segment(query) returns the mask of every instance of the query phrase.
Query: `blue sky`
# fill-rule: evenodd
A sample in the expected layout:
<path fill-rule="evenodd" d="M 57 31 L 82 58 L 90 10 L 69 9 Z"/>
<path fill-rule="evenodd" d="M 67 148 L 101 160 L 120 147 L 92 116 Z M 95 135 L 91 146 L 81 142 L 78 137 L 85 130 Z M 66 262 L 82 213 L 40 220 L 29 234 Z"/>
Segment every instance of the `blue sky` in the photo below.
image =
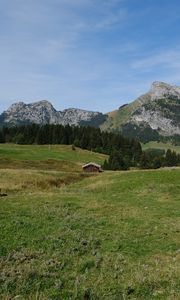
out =
<path fill-rule="evenodd" d="M 33 102 L 44 99 L 50 100 L 57 110 L 73 107 L 107 112 L 117 108 L 121 105 L 131 101 L 149 89 L 152 82 L 156 80 L 164 81 L 171 84 L 180 85 L 180 0 L 174 0 L 45 0 L 0 0 L 0 109 L 0 113 L 15 101 Z"/>

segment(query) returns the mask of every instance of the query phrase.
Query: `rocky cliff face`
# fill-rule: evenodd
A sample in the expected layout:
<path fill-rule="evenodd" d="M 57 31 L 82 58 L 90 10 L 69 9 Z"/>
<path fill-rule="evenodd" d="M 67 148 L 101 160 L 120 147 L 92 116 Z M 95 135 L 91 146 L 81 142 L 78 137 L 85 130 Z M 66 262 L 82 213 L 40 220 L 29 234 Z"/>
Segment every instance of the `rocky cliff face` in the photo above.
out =
<path fill-rule="evenodd" d="M 180 100 L 180 87 L 176 86 L 172 86 L 163 82 L 155 81 L 152 85 L 150 90 L 149 93 L 151 97 L 151 100 L 166 99 L 176 99 Z"/>
<path fill-rule="evenodd" d="M 1 124 L 10 126 L 10 125 L 34 123 L 39 124 L 47 124 L 78 125 L 82 122 L 89 124 L 88 123 L 94 120 L 96 123 L 104 121 L 103 114 L 101 113 L 72 108 L 66 109 L 62 111 L 56 111 L 50 102 L 45 100 L 29 104 L 25 104 L 24 102 L 19 102 L 12 105 L 0 116 L 0 120 Z"/>
<path fill-rule="evenodd" d="M 154 82 L 151 87 L 150 91 L 145 95 L 137 99 L 141 104 L 141 106 L 133 112 L 131 117 L 130 122 L 138 124 L 143 122 L 147 124 L 154 130 L 156 130 L 162 135 L 168 136 L 176 134 L 180 134 L 180 87 L 173 86 L 160 82 Z"/>

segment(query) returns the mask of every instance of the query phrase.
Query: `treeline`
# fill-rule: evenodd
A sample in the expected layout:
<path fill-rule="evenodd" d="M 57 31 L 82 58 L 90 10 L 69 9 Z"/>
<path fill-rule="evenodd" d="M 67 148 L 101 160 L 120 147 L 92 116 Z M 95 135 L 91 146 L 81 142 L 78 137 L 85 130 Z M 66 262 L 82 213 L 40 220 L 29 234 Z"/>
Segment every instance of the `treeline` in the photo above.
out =
<path fill-rule="evenodd" d="M 82 127 L 77 126 L 47 125 L 42 126 L 35 124 L 26 125 L 11 127 L 4 127 L 0 129 L 0 143 L 34 144 L 61 144 L 72 145 L 72 149 L 74 150 L 78 147 L 92 151 L 107 154 L 109 155 L 109 159 L 104 162 L 103 169 L 118 170 L 126 170 L 132 167 L 138 167 L 146 169 L 151 168 L 158 168 L 162 166 L 175 166 L 180 165 L 180 155 L 175 153 L 174 151 L 168 150 L 165 154 L 165 151 L 156 149 L 151 149 L 147 151 L 142 151 L 141 144 L 136 140 L 132 138 L 126 138 L 117 133 L 102 132 L 99 128 L 89 127 L 82 126 Z"/>
<path fill-rule="evenodd" d="M 139 161 L 142 151 L 140 143 L 137 140 L 133 139 L 126 138 L 119 134 L 113 133 L 103 132 L 98 128 L 81 126 L 75 126 L 49 125 L 45 125 L 41 126 L 36 124 L 30 125 L 25 125 L 13 127 L 5 127 L 0 130 L 0 142 L 3 143 L 11 142 L 21 144 L 60 144 L 73 145 L 80 148 L 94 151 L 106 154 L 110 154 L 115 150 L 120 152 L 123 156 L 128 161 L 129 165 L 137 165 Z"/>
<path fill-rule="evenodd" d="M 140 162 L 139 163 L 140 167 L 145 169 L 152 168 L 157 169 L 155 168 L 166 167 L 180 166 L 180 154 L 177 154 L 176 152 L 169 149 L 165 152 L 165 150 L 155 149 L 151 149 L 144 151 L 141 156 Z"/>
<path fill-rule="evenodd" d="M 178 154 L 174 151 L 171 151 L 169 148 L 166 153 L 165 150 L 157 149 L 149 149 L 147 150 L 142 152 L 138 161 L 137 166 L 142 169 L 157 169 L 161 167 L 167 167 L 180 166 L 180 154 Z M 119 151 L 115 150 L 111 152 L 108 160 L 105 160 L 103 167 L 106 170 L 127 170 L 134 164 L 130 165 L 128 160 L 127 157 L 122 155 L 121 151 Z"/>

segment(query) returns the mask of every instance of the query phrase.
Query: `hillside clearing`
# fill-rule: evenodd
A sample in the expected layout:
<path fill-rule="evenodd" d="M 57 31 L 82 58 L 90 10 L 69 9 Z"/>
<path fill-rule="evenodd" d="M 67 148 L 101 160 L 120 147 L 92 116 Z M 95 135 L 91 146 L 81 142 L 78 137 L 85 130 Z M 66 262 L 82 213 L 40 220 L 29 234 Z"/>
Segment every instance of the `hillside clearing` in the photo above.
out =
<path fill-rule="evenodd" d="M 47 170 L 51 170 L 70 171 L 81 171 L 82 164 L 92 161 L 98 164 L 102 164 L 107 157 L 107 155 L 102 154 L 80 149 L 76 147 L 73 151 L 71 145 L 27 145 L 5 144 L 0 144 L 0 168 L 26 168 Z"/>
<path fill-rule="evenodd" d="M 152 149 L 161 149 L 167 151 L 169 149 L 170 149 L 176 152 L 176 153 L 180 153 L 180 146 L 176 146 L 169 143 L 158 142 L 152 141 L 150 142 L 149 142 L 145 144 L 142 143 L 141 145 L 143 150 Z"/>

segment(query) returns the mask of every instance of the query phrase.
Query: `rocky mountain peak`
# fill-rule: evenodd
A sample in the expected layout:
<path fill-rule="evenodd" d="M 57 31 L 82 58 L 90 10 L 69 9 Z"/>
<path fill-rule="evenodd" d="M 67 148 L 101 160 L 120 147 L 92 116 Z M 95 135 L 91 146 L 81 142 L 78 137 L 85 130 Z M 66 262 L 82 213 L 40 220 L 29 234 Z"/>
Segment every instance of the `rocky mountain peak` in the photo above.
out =
<path fill-rule="evenodd" d="M 155 89 L 164 88 L 171 88 L 171 85 L 164 82 L 158 81 L 154 81 L 151 86 L 151 90 Z"/>
<path fill-rule="evenodd" d="M 158 81 L 156 81 L 152 83 L 151 87 L 150 92 L 149 92 L 151 96 L 151 100 L 162 99 L 166 98 L 172 99 L 172 98 L 176 99 L 180 99 L 180 87 L 176 86 L 172 86 L 166 83 Z"/>
<path fill-rule="evenodd" d="M 7 112 L 19 110 L 26 105 L 24 102 L 20 101 L 18 102 L 13 104 L 8 108 Z"/>
<path fill-rule="evenodd" d="M 166 83 L 158 81 L 154 81 L 152 85 L 149 92 L 138 98 L 139 102 L 137 107 L 132 113 L 130 121 L 136 125 L 143 124 L 149 125 L 151 129 L 158 131 L 162 135 L 169 136 L 177 134 L 178 136 L 180 133 L 180 87 L 170 85 Z"/>
<path fill-rule="evenodd" d="M 131 103 L 127 105 L 121 106 L 118 110 L 108 114 L 108 118 L 105 122 L 101 127 L 104 130 L 112 130 L 116 131 L 119 130 L 125 135 L 138 138 L 143 141 L 153 140 L 158 139 L 158 135 L 168 137 L 173 136 L 180 135 L 180 87 L 171 85 L 160 81 L 156 81 L 152 83 L 150 90 L 146 93 L 140 96 Z"/>
<path fill-rule="evenodd" d="M 33 106 L 41 106 L 45 108 L 45 107 L 51 109 L 55 110 L 54 109 L 54 108 L 52 104 L 47 100 L 40 100 L 40 101 L 28 104 L 26 105 Z"/>
<path fill-rule="evenodd" d="M 42 124 L 46 124 L 79 125 L 83 122 L 83 124 L 91 125 L 95 124 L 96 126 L 104 121 L 105 117 L 102 113 L 84 110 L 73 108 L 66 109 L 62 111 L 57 111 L 49 101 L 45 100 L 41 100 L 33 103 L 26 104 L 23 102 L 18 102 L 10 106 L 9 109 L 4 112 L 0 117 L 1 122 L 3 125 L 10 124 L 8 125 L 25 124 L 33 123 Z"/>

